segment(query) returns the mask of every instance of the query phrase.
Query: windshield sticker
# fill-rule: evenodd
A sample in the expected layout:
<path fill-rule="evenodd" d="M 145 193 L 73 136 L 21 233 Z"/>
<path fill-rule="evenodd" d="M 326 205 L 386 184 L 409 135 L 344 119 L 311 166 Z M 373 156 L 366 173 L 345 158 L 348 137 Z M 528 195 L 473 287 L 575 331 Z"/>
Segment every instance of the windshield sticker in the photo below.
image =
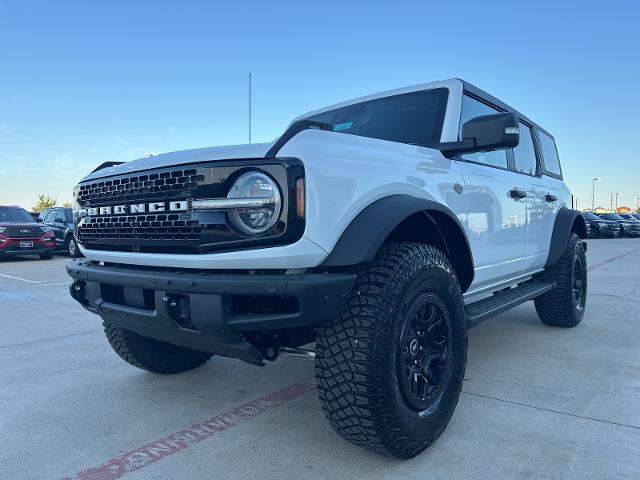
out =
<path fill-rule="evenodd" d="M 352 128 L 353 122 L 345 122 L 347 123 L 343 123 L 335 125 L 333 130 L 336 131 L 344 130 Z"/>

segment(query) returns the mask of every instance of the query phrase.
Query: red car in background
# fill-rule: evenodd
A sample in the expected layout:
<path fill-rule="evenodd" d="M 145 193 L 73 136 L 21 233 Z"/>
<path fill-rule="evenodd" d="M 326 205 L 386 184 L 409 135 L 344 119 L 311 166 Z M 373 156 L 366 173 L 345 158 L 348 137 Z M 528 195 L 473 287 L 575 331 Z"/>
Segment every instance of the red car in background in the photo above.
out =
<path fill-rule="evenodd" d="M 54 235 L 51 228 L 40 224 L 25 210 L 19 207 L 13 206 L 0 206 L 0 258 L 16 255 L 38 255 L 42 259 L 52 259 L 56 247 Z"/>

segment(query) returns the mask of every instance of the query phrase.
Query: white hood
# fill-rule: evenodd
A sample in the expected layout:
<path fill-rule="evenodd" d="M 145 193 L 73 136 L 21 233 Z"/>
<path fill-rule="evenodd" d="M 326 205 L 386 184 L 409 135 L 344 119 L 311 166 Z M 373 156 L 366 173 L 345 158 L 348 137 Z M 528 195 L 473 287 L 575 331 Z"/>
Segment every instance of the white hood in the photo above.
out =
<path fill-rule="evenodd" d="M 111 167 L 102 169 L 94 173 L 87 175 L 83 180 L 95 179 L 115 175 L 131 173 L 150 169 L 209 161 L 240 159 L 249 159 L 264 158 L 272 143 L 261 143 L 257 144 L 252 144 L 225 146 L 209 147 L 165 153 L 142 158 Z"/>

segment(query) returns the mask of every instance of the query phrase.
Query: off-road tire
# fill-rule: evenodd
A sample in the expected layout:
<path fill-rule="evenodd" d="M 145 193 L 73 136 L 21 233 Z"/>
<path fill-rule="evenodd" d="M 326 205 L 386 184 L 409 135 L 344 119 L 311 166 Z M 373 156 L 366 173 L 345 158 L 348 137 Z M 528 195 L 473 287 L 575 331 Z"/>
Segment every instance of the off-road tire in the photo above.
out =
<path fill-rule="evenodd" d="M 552 291 L 538 297 L 534 301 L 536 310 L 541 321 L 547 325 L 562 327 L 574 327 L 579 324 L 583 317 L 586 305 L 587 285 L 587 266 L 584 246 L 577 234 L 571 234 L 565 252 L 557 264 L 548 268 L 541 274 L 541 278 L 550 282 L 555 282 L 556 286 Z M 580 268 L 581 282 L 580 286 L 581 294 L 578 300 L 574 291 L 575 283 L 576 268 Z"/>
<path fill-rule="evenodd" d="M 116 327 L 105 321 L 103 324 L 106 336 L 113 350 L 126 362 L 141 369 L 160 374 L 173 374 L 191 370 L 201 365 L 210 359 L 212 355 L 176 346 L 140 335 L 134 332 Z"/>
<path fill-rule="evenodd" d="M 43 260 L 49 260 L 53 258 L 54 256 L 54 252 L 48 252 L 50 253 L 39 254 L 39 258 Z"/>
<path fill-rule="evenodd" d="M 467 346 L 467 331 L 462 296 L 456 276 L 448 259 L 440 250 L 428 245 L 410 243 L 384 244 L 373 261 L 357 268 L 357 283 L 345 309 L 334 322 L 317 330 L 315 373 L 320 402 L 324 413 L 333 428 L 345 439 L 361 447 L 401 459 L 414 457 L 434 442 L 445 429 L 455 409 L 461 389 L 466 362 Z M 406 352 L 400 352 L 401 326 L 406 324 L 405 313 L 411 311 L 413 300 L 425 295 L 438 295 L 448 312 L 450 327 L 450 351 L 451 373 L 447 382 L 442 381 L 438 404 L 427 410 L 419 411 L 410 404 L 402 388 L 398 361 Z"/>

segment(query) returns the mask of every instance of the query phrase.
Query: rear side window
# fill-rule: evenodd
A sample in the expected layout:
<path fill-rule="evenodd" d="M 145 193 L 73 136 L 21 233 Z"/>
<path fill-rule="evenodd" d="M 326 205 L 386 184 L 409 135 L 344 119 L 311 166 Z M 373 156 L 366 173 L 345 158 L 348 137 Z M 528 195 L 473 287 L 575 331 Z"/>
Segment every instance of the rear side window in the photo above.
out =
<path fill-rule="evenodd" d="M 67 208 L 63 211 L 65 211 L 65 219 L 67 223 L 73 223 L 73 213 L 72 209 Z"/>
<path fill-rule="evenodd" d="M 462 129 L 462 125 L 469 120 L 478 116 L 489 115 L 499 113 L 498 110 L 486 104 L 467 95 L 463 95 L 460 126 L 460 134 Z M 462 157 L 463 159 L 478 163 L 486 164 L 491 166 L 503 168 L 508 168 L 507 158 L 507 154 L 506 150 L 496 150 L 496 151 L 465 154 Z"/>
<path fill-rule="evenodd" d="M 539 137 L 545 171 L 555 175 L 561 176 L 561 169 L 555 142 L 550 136 L 540 131 L 539 133 Z"/>
<path fill-rule="evenodd" d="M 440 142 L 448 94 L 448 90 L 444 88 L 439 88 L 381 98 L 346 106 L 308 117 L 306 119 L 331 124 L 336 132 L 361 136 L 414 145 L 426 145 Z"/>
<path fill-rule="evenodd" d="M 515 168 L 517 172 L 534 176 L 537 174 L 537 166 L 536 157 L 531 128 L 522 122 L 519 122 L 520 138 L 518 146 L 513 149 Z"/>

